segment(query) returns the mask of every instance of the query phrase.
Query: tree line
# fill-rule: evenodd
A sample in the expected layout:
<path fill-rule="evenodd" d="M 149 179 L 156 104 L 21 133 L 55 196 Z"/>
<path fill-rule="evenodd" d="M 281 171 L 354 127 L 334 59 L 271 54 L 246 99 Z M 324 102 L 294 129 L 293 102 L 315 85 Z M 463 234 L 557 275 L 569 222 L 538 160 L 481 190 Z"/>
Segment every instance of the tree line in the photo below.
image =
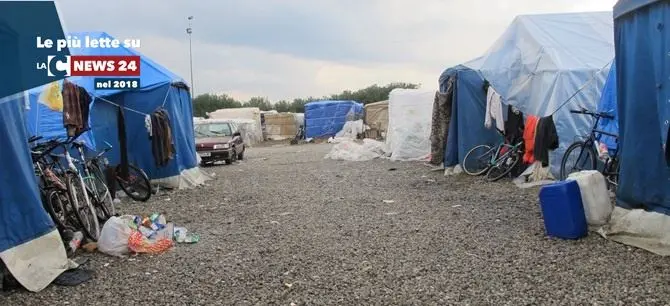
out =
<path fill-rule="evenodd" d="M 193 99 L 193 109 L 195 117 L 206 117 L 206 113 L 225 108 L 258 107 L 261 111 L 275 110 L 279 112 L 284 112 L 303 113 L 305 104 L 309 102 L 323 100 L 351 100 L 366 104 L 381 101 L 388 100 L 389 94 L 395 88 L 414 89 L 418 88 L 418 84 L 406 83 L 391 83 L 384 86 L 372 85 L 365 88 L 354 91 L 346 90 L 338 94 L 334 94 L 320 98 L 316 97 L 296 98 L 291 101 L 283 100 L 273 103 L 264 97 L 253 97 L 247 101 L 239 101 L 226 94 L 202 94 Z"/>

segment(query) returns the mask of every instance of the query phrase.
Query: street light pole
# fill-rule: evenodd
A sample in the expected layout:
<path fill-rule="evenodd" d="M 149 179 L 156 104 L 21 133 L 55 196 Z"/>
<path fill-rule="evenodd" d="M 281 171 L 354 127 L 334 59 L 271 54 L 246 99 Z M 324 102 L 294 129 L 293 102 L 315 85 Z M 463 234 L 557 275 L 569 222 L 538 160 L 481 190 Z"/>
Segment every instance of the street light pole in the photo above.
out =
<path fill-rule="evenodd" d="M 186 31 L 189 37 L 189 49 L 190 69 L 191 89 L 191 96 L 194 97 L 194 91 L 193 72 L 193 68 L 192 47 L 192 40 L 191 36 L 192 32 L 192 28 L 191 21 L 193 20 L 193 16 L 190 16 L 186 19 L 188 19 L 188 23 L 189 25 Z"/>

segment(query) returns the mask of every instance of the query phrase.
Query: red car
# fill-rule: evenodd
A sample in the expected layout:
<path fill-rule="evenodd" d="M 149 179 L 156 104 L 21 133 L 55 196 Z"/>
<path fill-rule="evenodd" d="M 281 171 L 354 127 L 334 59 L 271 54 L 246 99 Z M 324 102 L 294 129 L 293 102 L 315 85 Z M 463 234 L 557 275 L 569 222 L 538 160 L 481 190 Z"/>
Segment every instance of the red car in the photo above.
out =
<path fill-rule="evenodd" d="M 232 122 L 215 120 L 209 120 L 195 123 L 195 136 L 196 150 L 201 159 L 202 166 L 210 165 L 219 161 L 225 161 L 227 165 L 244 158 L 245 145 L 236 125 Z"/>

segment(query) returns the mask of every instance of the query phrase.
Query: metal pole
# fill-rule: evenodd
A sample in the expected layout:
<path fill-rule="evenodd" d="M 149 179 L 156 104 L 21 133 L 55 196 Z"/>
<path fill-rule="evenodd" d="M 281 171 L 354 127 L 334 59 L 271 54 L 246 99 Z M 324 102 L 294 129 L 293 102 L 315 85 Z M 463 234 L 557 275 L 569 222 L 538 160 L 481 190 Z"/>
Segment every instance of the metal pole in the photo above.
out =
<path fill-rule="evenodd" d="M 195 96 L 194 89 L 193 72 L 193 68 L 192 47 L 192 37 L 191 39 L 192 29 L 191 20 L 193 19 L 193 15 L 188 17 L 189 22 L 189 26 L 186 30 L 188 35 L 189 35 L 189 49 L 190 69 L 191 89 L 191 95 L 193 99 Z"/>

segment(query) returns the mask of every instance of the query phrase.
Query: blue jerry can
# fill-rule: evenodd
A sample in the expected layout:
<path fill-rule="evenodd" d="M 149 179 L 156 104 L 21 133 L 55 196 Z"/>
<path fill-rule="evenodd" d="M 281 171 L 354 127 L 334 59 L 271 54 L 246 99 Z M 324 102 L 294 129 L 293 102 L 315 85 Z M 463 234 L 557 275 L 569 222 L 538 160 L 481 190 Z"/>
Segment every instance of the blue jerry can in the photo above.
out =
<path fill-rule="evenodd" d="M 558 238 L 567 239 L 578 239 L 588 235 L 588 227 L 585 215 L 579 187 L 577 181 L 562 181 L 550 185 L 546 185 L 542 187 L 539 193 L 539 199 L 547 235 Z"/>

